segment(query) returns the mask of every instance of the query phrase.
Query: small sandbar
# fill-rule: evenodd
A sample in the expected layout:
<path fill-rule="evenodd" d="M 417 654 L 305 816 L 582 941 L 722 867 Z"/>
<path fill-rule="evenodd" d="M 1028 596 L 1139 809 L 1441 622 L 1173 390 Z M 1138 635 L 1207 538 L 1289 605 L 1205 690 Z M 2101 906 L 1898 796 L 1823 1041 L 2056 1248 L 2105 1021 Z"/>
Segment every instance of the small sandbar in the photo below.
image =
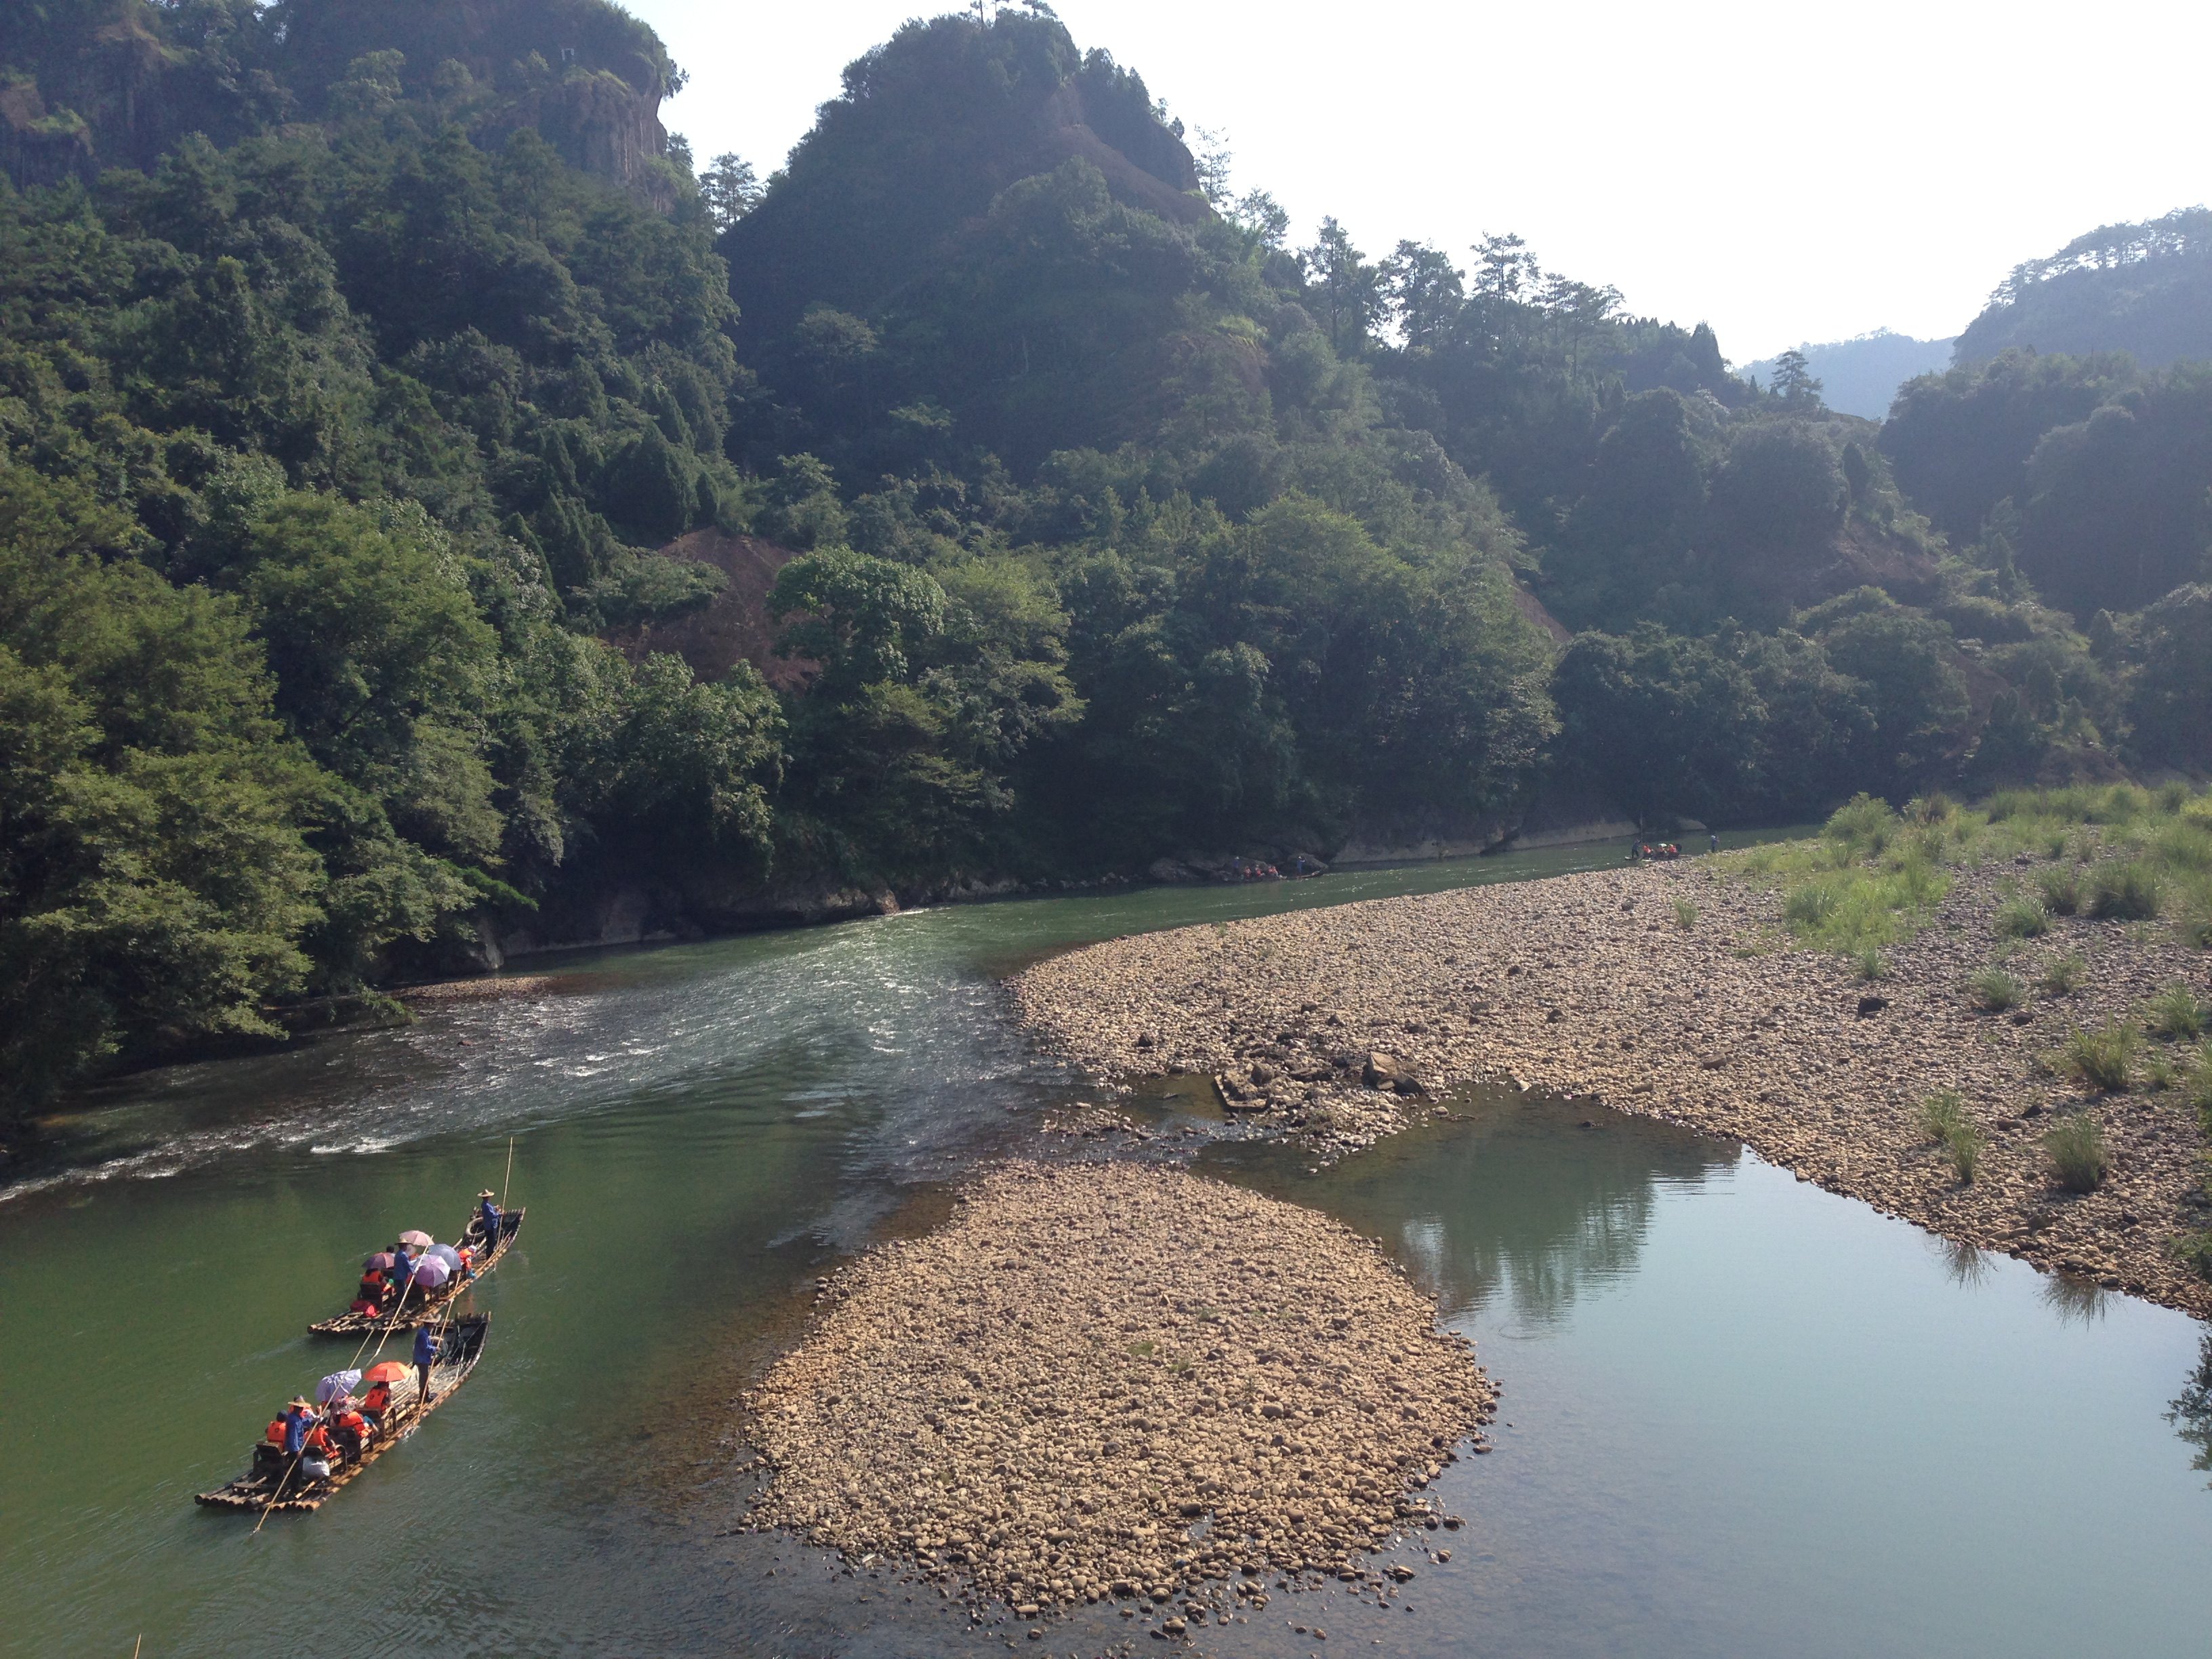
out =
<path fill-rule="evenodd" d="M 793 1528 L 820 1546 L 908 1560 L 940 1583 L 1009 1602 L 1024 1616 L 1108 1597 L 1139 1597 L 1196 1618 L 1266 1600 L 1261 1572 L 1347 1569 L 1358 1554 L 1445 1519 L 1422 1491 L 1492 1413 L 1494 1395 L 1464 1339 L 1437 1330 L 1435 1307 L 1371 1242 L 1317 1213 L 1182 1171 L 1114 1163 L 1053 1166 L 1003 1165 L 965 1191 L 949 1224 L 930 1237 L 882 1245 L 823 1285 L 821 1321 L 749 1398 L 754 1437 L 771 1473 L 751 1524 Z"/>

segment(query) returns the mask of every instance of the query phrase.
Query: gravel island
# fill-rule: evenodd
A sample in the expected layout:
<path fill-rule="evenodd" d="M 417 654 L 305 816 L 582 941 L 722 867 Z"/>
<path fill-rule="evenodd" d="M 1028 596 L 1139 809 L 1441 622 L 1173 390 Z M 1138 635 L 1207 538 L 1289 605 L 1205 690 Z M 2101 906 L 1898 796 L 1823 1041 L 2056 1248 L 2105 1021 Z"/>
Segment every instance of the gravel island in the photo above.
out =
<path fill-rule="evenodd" d="M 1364 902 L 1116 939 L 1036 963 L 1009 982 L 1024 1019 L 1045 1040 L 1104 1083 L 1183 1072 L 1215 1077 L 1226 1105 L 1267 1131 L 1302 1139 L 1322 1163 L 1372 1143 L 1463 1085 L 1493 1080 L 1581 1097 L 1734 1138 L 1802 1176 L 1965 1243 L 2001 1250 L 2207 1317 L 2212 1288 L 2172 1254 L 2177 1237 L 2206 1226 L 2200 1129 L 2178 1091 L 2095 1096 L 2051 1073 L 2044 1058 L 2070 1032 L 2128 1012 L 2179 979 L 2203 991 L 2205 963 L 2160 928 L 2065 917 L 2016 958 L 2022 972 L 2069 953 L 2083 959 L 2078 985 L 2000 1017 L 1977 1009 L 1964 981 L 2000 950 L 1990 922 L 2010 868 L 1964 869 L 1919 933 L 1890 952 L 1887 977 L 1869 985 L 1841 958 L 1794 947 L 1783 930 L 1779 894 L 1727 876 L 1727 862 L 1698 860 Z M 2093 1114 L 2111 1151 L 2112 1174 L 2097 1192 L 2075 1195 L 2055 1186 L 2041 1139 L 2060 1112 Z M 1921 1102 L 1942 1088 L 1957 1091 L 1987 1147 L 1975 1181 L 1962 1184 L 1922 1122 Z"/>
<path fill-rule="evenodd" d="M 1434 1307 L 1370 1241 L 1312 1212 L 1179 1170 L 1124 1163 L 1038 1165 L 1003 1164 L 963 1194 L 952 1222 L 927 1237 L 885 1243 L 821 1284 L 822 1317 L 747 1401 L 752 1435 L 769 1473 L 750 1524 L 788 1528 L 854 1557 L 888 1555 L 981 1607 L 1000 1598 L 1023 1619 L 1111 1598 L 1161 1613 L 1167 1633 L 1266 1604 L 1269 1573 L 1354 1572 L 1353 1558 L 1405 1534 L 1458 1526 L 1420 1492 L 1492 1415 L 1495 1396 L 1463 1339 L 1436 1330 Z"/>

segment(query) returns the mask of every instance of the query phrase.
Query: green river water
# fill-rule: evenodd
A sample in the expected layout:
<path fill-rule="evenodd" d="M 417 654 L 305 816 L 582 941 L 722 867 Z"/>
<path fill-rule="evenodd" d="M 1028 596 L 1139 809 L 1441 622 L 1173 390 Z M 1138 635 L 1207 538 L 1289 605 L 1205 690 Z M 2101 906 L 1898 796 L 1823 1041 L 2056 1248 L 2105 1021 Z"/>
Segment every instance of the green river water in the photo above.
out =
<path fill-rule="evenodd" d="M 1143 890 L 960 908 L 564 963 L 556 995 L 453 1006 L 410 1027 L 125 1079 L 77 1104 L 62 1127 L 77 1166 L 0 1194 L 0 1653 L 191 1655 L 938 1655 L 1097 1652 L 1131 1630 L 1094 1611 L 1034 1642 L 777 1539 L 732 1533 L 750 1488 L 733 1468 L 732 1399 L 802 1323 L 814 1274 L 891 1228 L 927 1225 L 949 1178 L 997 1152 L 1036 1149 L 1034 1116 L 1074 1085 L 1010 1029 L 994 975 L 1044 950 L 1149 927 L 1611 864 L 1610 847 L 1334 876 L 1291 886 Z M 1315 1177 L 1279 1149 L 1224 1138 L 1200 1166 L 1324 1209 L 1391 1242 L 1506 1389 L 1497 1452 L 1449 1469 L 1442 1494 L 1469 1522 L 1447 1567 L 1420 1561 L 1406 1612 L 1322 1595 L 1276 1596 L 1263 1621 L 1204 1632 L 1209 1653 L 1544 1656 L 2192 1656 L 2212 1652 L 2212 1490 L 2168 1404 L 2197 1364 L 2203 1328 L 2182 1316 L 1955 1249 L 1773 1170 L 1732 1145 L 1580 1106 L 1481 1094 L 1466 1121 L 1418 1130 Z M 318 1515 L 252 1519 L 196 1510 L 189 1496 L 230 1476 L 276 1405 L 350 1353 L 302 1330 L 343 1302 L 359 1256 L 407 1225 L 451 1236 L 478 1186 L 501 1184 L 511 1137 L 521 1243 L 474 1298 L 494 1315 L 486 1359 L 456 1400 Z"/>

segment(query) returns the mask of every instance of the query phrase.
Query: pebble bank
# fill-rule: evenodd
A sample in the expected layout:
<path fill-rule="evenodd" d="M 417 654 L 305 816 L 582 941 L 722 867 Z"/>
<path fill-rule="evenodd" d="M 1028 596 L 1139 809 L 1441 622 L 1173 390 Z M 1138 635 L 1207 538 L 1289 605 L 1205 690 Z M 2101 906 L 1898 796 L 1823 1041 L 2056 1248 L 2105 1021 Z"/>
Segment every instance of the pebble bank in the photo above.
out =
<path fill-rule="evenodd" d="M 895 1557 L 976 1605 L 1000 1598 L 1024 1619 L 1109 1598 L 1159 1614 L 1168 1634 L 1266 1605 L 1268 1573 L 1359 1573 L 1354 1558 L 1405 1534 L 1457 1528 L 1422 1491 L 1492 1415 L 1496 1395 L 1462 1338 L 1437 1331 L 1435 1308 L 1372 1243 L 1319 1214 L 1174 1169 L 1119 1163 L 1044 1165 L 1020 1161 L 994 1169 L 963 1194 L 951 1222 L 927 1237 L 885 1243 L 820 1284 L 821 1317 L 747 1400 L 751 1433 L 769 1474 L 750 1523 L 791 1528 L 852 1557 Z"/>
<path fill-rule="evenodd" d="M 1839 958 L 1794 947 L 1782 930 L 1780 894 L 1724 877 L 1725 865 L 1694 860 L 1370 902 L 1115 939 L 1040 963 L 1010 981 L 1024 1018 L 1043 1037 L 1103 1082 L 1182 1072 L 1212 1075 L 1229 1108 L 1332 1161 L 1402 1126 L 1455 1089 L 1484 1079 L 1584 1097 L 1735 1139 L 1803 1177 L 1966 1243 L 2003 1251 L 2203 1316 L 2212 1316 L 2212 1287 L 2172 1256 L 2176 1237 L 2207 1226 L 2202 1134 L 2178 1092 L 2094 1096 L 2047 1070 L 2042 1060 L 2072 1030 L 2124 1014 L 2179 979 L 2205 993 L 2205 961 L 2157 926 L 2063 918 L 2013 958 L 2012 971 L 2032 982 L 2042 963 L 2073 953 L 2087 964 L 2077 988 L 2001 1017 L 1978 1011 L 1964 981 L 2003 950 L 1991 927 L 2011 866 L 1963 870 L 1923 930 L 1889 953 L 1889 975 L 1869 985 Z M 2056 1187 L 2040 1141 L 2057 1114 L 2079 1109 L 2100 1121 L 2113 1159 L 2111 1176 L 2096 1193 L 2075 1196 Z M 1963 1184 L 1920 1123 L 1920 1102 L 1941 1088 L 1958 1090 L 1988 1143 L 1978 1178 Z"/>

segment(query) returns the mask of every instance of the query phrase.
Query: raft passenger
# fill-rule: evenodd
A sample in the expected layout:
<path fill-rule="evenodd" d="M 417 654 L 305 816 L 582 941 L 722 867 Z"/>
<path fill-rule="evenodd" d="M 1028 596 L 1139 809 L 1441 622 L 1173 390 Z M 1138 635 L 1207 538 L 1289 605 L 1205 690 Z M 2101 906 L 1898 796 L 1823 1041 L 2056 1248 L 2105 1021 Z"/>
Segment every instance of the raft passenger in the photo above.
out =
<path fill-rule="evenodd" d="M 330 1431 L 346 1462 L 358 1462 L 374 1430 L 360 1409 L 349 1402 L 344 1408 L 335 1412 L 330 1420 Z"/>
<path fill-rule="evenodd" d="M 337 1453 L 337 1445 L 325 1421 L 317 1420 L 304 1436 L 300 1466 L 301 1473 L 310 1480 L 327 1479 L 332 1472 L 332 1461 Z"/>
<path fill-rule="evenodd" d="M 359 1410 L 368 1419 L 372 1430 L 380 1430 L 391 1409 L 391 1384 L 380 1380 L 373 1384 L 360 1403 Z"/>

